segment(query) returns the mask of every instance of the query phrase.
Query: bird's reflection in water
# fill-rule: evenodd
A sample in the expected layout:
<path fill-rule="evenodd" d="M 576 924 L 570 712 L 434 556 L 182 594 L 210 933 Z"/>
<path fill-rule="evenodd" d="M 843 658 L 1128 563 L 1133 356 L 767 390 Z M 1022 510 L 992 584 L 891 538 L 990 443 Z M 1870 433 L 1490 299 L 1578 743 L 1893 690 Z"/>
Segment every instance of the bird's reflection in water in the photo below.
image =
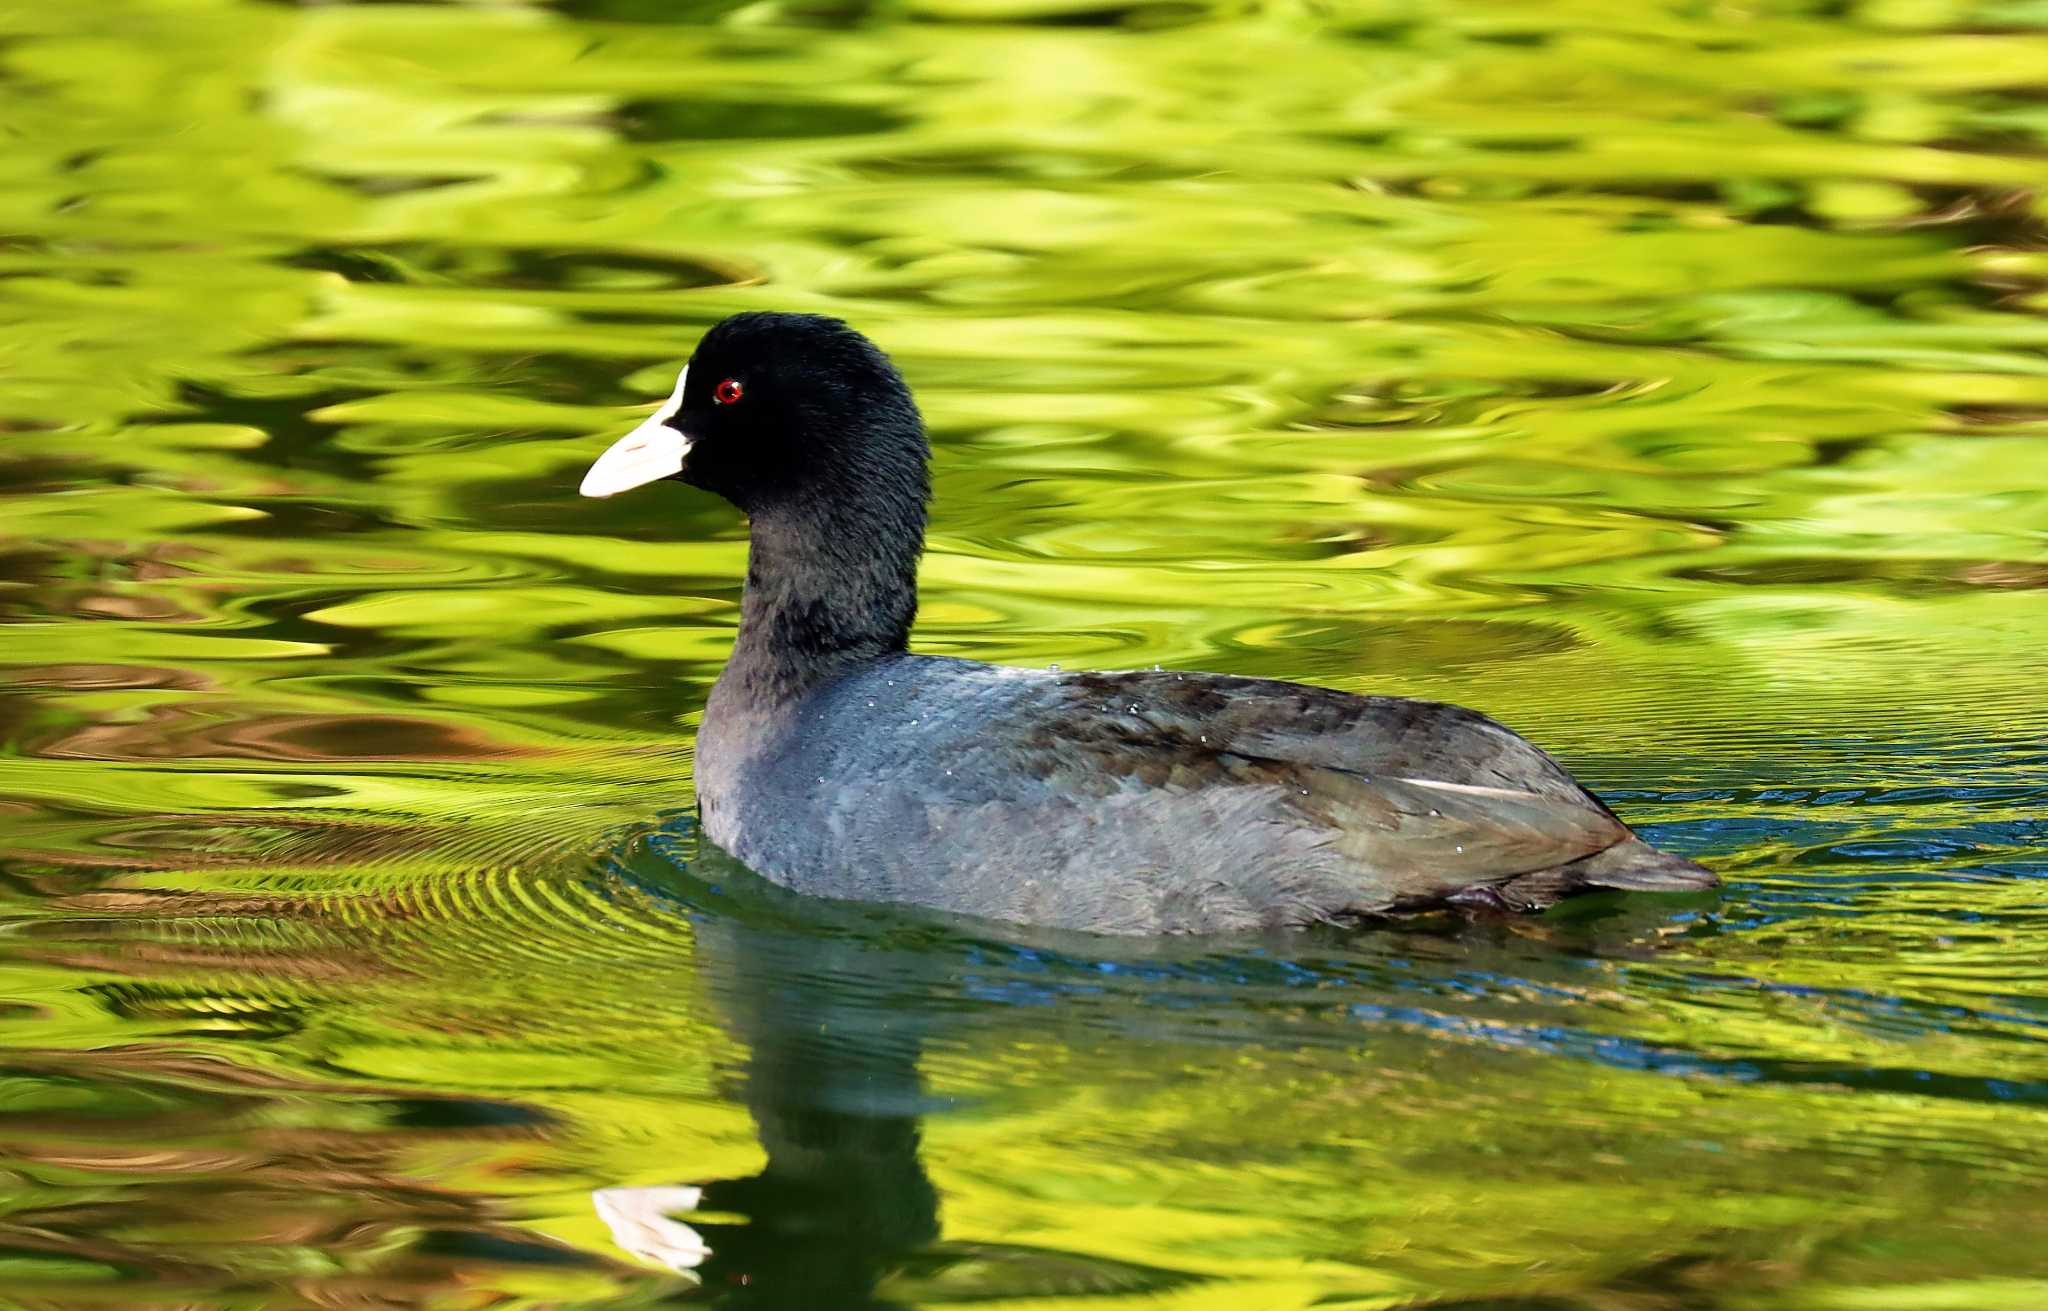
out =
<path fill-rule="evenodd" d="M 697 963 L 729 1029 L 747 1048 L 746 1099 L 768 1159 L 758 1174 L 708 1181 L 684 1176 L 663 1187 L 600 1189 L 592 1201 L 618 1245 L 646 1262 L 697 1277 L 696 1298 L 746 1308 L 854 1309 L 1050 1292 L 1155 1290 L 1186 1282 L 1184 1275 L 1085 1256 L 1004 1244 L 940 1242 L 940 1199 L 920 1157 L 920 1118 L 945 1104 L 925 1093 L 917 1065 L 929 1038 L 975 1012 L 959 1003 L 974 967 L 958 941 L 941 928 L 906 925 L 902 917 L 791 896 L 757 878 L 707 843 L 680 871 L 662 851 L 637 842 L 618 854 L 613 871 L 696 918 Z"/>
<path fill-rule="evenodd" d="M 939 1236 L 939 1201 L 919 1157 L 917 1042 L 913 1025 L 862 1034 L 873 1044 L 856 1051 L 826 984 L 840 962 L 821 960 L 822 978 L 763 977 L 751 968 L 784 957 L 770 930 L 722 922 L 700 929 L 699 952 L 733 950 L 726 999 L 736 1033 L 750 1046 L 745 1095 L 768 1160 L 754 1176 L 677 1186 L 600 1191 L 593 1200 L 620 1245 L 638 1256 L 700 1277 L 706 1293 L 728 1305 L 761 1308 L 865 1308 L 895 1305 L 875 1293 L 883 1280 Z M 860 950 L 855 943 L 812 943 L 827 956 Z"/>

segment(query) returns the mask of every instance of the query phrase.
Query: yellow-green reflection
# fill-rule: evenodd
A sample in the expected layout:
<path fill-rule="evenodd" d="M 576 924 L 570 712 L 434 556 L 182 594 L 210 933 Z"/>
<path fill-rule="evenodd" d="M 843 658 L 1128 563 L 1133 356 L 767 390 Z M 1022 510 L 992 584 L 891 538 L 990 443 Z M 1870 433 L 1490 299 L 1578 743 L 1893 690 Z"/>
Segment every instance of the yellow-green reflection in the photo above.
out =
<path fill-rule="evenodd" d="M 3 878 L 0 1288 L 37 1307 L 648 1306 L 672 1295 L 750 1304 L 1249 1307 L 2032 1308 L 2048 1301 L 2048 971 L 2042 968 L 2048 552 L 2047 10 L 2026 0 L 1757 5 L 910 0 L 895 4 L 93 2 L 0 5 L 0 874 Z M 1005 661 L 1221 668 L 1476 704 L 1552 745 L 1634 820 L 1730 874 L 1726 899 L 1486 930 L 1103 962 L 1086 943 L 1012 948 L 913 919 L 789 907 L 669 837 L 624 836 L 689 807 L 690 721 L 729 641 L 744 544 L 731 513 L 673 488 L 597 505 L 572 494 L 590 452 L 659 394 L 703 326 L 744 307 L 817 309 L 854 319 L 904 364 L 935 428 L 939 495 L 920 646 Z M 752 1212 L 693 1216 L 713 1255 L 687 1275 L 616 1244 L 592 1193 L 687 1185 Z"/>

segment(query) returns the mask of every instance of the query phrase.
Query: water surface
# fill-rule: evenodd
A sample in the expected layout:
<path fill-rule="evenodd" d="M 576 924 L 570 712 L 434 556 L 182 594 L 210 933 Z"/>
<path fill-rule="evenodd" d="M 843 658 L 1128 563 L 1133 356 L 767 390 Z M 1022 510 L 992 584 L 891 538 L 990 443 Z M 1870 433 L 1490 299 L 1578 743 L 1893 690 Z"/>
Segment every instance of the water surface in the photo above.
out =
<path fill-rule="evenodd" d="M 361 4 L 88 0 L 0 7 L 0 1289 L 23 1308 L 1021 1307 L 2028 1311 L 2048 1301 L 2048 136 L 2048 10 L 2034 0 L 1714 4 L 974 0 Z M 1466 702 L 1546 743 L 1650 837 L 1724 871 L 1725 897 L 1594 902 L 1528 922 L 1168 948 L 1002 937 L 904 912 L 795 904 L 697 844 L 689 825 L 692 726 L 732 635 L 745 537 L 729 509 L 677 487 L 594 504 L 572 494 L 592 454 L 662 396 L 699 332 L 735 309 L 839 313 L 896 354 L 932 422 L 938 499 L 918 649 L 1073 668 L 1196 667 Z"/>

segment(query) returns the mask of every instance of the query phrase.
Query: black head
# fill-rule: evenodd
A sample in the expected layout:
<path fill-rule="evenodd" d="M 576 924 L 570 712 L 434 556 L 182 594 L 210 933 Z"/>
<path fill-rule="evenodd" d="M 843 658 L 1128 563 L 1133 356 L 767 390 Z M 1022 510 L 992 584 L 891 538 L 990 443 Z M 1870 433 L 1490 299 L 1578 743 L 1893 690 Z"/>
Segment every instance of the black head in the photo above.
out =
<path fill-rule="evenodd" d="M 702 337 L 668 402 L 593 464 L 582 486 L 585 495 L 606 496 L 661 478 L 675 478 L 722 495 L 750 515 L 881 503 L 915 503 L 921 530 L 928 449 L 920 416 L 900 373 L 875 345 L 839 320 L 807 314 L 749 312 L 726 318 Z"/>

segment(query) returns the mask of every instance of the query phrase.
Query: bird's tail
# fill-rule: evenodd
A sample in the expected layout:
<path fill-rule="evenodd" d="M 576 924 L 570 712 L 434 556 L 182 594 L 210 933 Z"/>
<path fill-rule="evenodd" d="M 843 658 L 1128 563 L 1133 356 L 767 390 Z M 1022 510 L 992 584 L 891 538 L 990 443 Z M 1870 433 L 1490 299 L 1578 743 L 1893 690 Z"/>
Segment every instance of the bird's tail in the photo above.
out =
<path fill-rule="evenodd" d="M 1719 885 L 1719 879 L 1711 870 L 1686 858 L 1660 851 L 1632 835 L 1623 841 L 1565 867 L 1583 886 L 1640 891 L 1679 891 L 1708 889 Z"/>
<path fill-rule="evenodd" d="M 1528 909 L 1542 909 L 1572 895 L 1595 889 L 1674 892 L 1702 890 L 1718 886 L 1720 880 L 1713 872 L 1692 861 L 1657 850 L 1633 835 L 1606 849 L 1568 863 L 1518 876 L 1496 889 L 1505 902 Z"/>

